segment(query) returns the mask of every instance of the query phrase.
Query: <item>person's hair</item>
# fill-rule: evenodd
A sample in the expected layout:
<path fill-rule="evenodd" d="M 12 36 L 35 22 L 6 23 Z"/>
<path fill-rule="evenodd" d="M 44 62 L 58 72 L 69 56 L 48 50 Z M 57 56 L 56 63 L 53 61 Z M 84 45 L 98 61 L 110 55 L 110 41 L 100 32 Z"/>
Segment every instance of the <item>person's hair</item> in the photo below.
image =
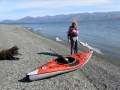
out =
<path fill-rule="evenodd" d="M 72 28 L 74 25 L 74 23 L 76 28 L 77 24 L 76 20 L 73 20 L 72 23 Z"/>

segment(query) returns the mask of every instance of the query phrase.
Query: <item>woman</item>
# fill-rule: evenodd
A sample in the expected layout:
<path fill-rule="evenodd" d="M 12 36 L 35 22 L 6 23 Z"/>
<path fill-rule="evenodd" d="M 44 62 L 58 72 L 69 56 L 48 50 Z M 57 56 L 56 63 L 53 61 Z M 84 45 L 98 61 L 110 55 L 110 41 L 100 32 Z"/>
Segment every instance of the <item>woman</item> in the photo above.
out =
<path fill-rule="evenodd" d="M 72 26 L 69 27 L 68 34 L 68 42 L 71 43 L 71 54 L 76 54 L 78 51 L 78 35 L 77 22 L 75 20 L 72 22 Z"/>

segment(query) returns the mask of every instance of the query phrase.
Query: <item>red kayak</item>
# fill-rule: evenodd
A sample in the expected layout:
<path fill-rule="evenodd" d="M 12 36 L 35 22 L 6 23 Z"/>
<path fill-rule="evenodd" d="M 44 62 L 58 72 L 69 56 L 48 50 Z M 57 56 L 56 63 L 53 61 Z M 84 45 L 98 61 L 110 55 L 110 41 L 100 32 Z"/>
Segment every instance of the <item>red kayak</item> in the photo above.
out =
<path fill-rule="evenodd" d="M 69 72 L 77 69 L 85 64 L 90 58 L 93 52 L 94 51 L 89 51 L 91 52 L 84 52 L 76 54 L 74 54 L 66 56 L 61 56 L 57 58 L 52 60 L 49 62 L 48 62 L 34 71 L 27 74 L 27 76 L 29 79 L 31 81 L 43 79 L 54 76 L 60 74 L 67 72 Z"/>

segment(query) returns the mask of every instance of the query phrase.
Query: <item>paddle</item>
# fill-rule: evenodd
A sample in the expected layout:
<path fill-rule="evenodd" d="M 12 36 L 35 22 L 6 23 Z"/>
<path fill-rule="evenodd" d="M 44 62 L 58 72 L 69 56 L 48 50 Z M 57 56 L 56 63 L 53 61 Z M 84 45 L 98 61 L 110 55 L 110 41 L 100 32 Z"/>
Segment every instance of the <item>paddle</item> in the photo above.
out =
<path fill-rule="evenodd" d="M 89 52 L 91 50 L 101 54 L 103 53 L 98 49 L 90 46 L 86 43 L 84 43 L 79 40 L 78 42 L 82 45 L 84 50 Z"/>
<path fill-rule="evenodd" d="M 77 41 L 83 46 L 84 46 L 82 42 L 79 41 L 81 40 Z"/>
<path fill-rule="evenodd" d="M 81 42 L 80 43 L 80 39 L 78 42 L 82 45 L 83 49 L 87 52 L 90 52 L 90 48 L 85 44 Z"/>

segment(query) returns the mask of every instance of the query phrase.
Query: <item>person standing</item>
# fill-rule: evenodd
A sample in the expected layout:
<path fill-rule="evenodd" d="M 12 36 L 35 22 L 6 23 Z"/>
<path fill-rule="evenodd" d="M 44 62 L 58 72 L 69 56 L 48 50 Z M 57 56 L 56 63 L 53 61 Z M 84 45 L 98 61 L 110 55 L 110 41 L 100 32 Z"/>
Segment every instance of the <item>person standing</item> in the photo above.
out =
<path fill-rule="evenodd" d="M 78 34 L 77 23 L 74 19 L 72 23 L 72 24 L 69 28 L 67 38 L 68 36 L 68 43 L 71 43 L 71 54 L 76 54 L 78 51 Z"/>

